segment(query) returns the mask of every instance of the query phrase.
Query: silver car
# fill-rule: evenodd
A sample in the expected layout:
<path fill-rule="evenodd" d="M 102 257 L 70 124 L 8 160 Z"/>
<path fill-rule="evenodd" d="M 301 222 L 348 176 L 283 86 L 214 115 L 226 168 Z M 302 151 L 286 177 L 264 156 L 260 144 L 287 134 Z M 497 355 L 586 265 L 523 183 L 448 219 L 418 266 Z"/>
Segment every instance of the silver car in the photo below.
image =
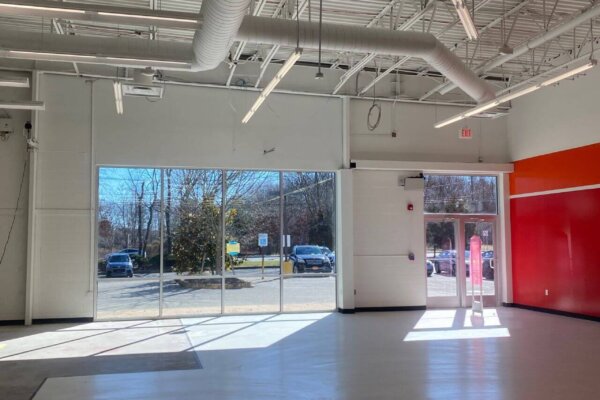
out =
<path fill-rule="evenodd" d="M 128 254 L 120 253 L 115 253 L 110 255 L 107 259 L 106 268 L 106 277 L 115 277 L 119 276 L 126 277 L 133 277 L 133 265 L 131 259 Z"/>

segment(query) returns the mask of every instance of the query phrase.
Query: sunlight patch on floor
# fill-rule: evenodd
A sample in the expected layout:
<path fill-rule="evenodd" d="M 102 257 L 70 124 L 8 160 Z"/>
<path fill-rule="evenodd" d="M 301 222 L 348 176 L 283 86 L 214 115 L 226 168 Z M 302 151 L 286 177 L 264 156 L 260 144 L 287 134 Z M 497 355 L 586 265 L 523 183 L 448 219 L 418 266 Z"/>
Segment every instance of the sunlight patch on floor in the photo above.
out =
<path fill-rule="evenodd" d="M 17 338 L 7 340 L 0 342 L 0 361 L 56 359 L 137 354 L 162 353 L 169 353 L 188 350 L 189 346 L 185 333 L 185 327 L 181 326 L 178 320 L 163 320 L 159 321 L 128 321 L 102 322 L 76 325 L 54 329 L 49 325 L 46 331 L 36 331 Z"/>
<path fill-rule="evenodd" d="M 265 348 L 271 346 L 292 335 L 297 333 L 331 314 L 327 313 L 317 313 L 313 314 L 285 314 L 270 316 L 219 317 L 205 324 L 187 328 L 188 335 L 194 351 L 218 350 L 251 349 Z"/>
<path fill-rule="evenodd" d="M 484 309 L 482 313 L 474 312 L 469 309 L 427 310 L 415 325 L 412 332 L 408 333 L 403 341 L 414 341 L 445 340 L 462 339 L 493 338 L 510 337 L 510 333 L 507 328 L 503 328 L 496 309 L 492 308 L 488 309 Z"/>
<path fill-rule="evenodd" d="M 466 339 L 493 338 L 510 337 L 510 334 L 507 328 L 493 328 L 489 329 L 470 329 L 448 330 L 426 331 L 411 332 L 405 337 L 404 341 L 424 341 L 443 340 Z"/>
<path fill-rule="evenodd" d="M 425 329 L 448 328 L 452 328 L 455 318 L 456 314 L 456 310 L 427 310 L 417 323 L 414 328 L 416 330 Z"/>

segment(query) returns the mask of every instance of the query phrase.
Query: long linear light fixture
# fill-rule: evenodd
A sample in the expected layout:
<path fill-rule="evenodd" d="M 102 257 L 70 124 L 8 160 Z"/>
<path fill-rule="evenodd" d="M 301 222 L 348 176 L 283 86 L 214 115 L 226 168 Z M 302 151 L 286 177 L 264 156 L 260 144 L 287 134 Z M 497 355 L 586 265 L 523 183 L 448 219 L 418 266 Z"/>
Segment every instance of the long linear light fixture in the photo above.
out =
<path fill-rule="evenodd" d="M 113 84 L 114 95 L 115 99 L 115 103 L 117 114 L 122 115 L 124 110 L 123 107 L 123 102 L 122 87 L 121 82 L 117 81 L 114 81 Z"/>
<path fill-rule="evenodd" d="M 452 0 L 460 20 L 467 35 L 470 40 L 475 40 L 479 36 L 471 15 L 465 2 L 465 0 Z"/>
<path fill-rule="evenodd" d="M 51 61 L 60 61 L 64 60 L 93 63 L 91 60 L 118 62 L 128 63 L 157 64 L 163 64 L 176 66 L 178 65 L 185 66 L 190 64 L 188 62 L 153 59 L 132 58 L 94 55 L 84 55 L 65 53 L 60 53 L 14 50 L 7 50 L 8 53 L 18 56 L 24 56 L 24 58 L 36 57 L 46 57 Z"/>
<path fill-rule="evenodd" d="M 98 6 L 97 9 L 93 9 L 91 4 L 87 9 L 87 5 L 82 5 L 76 6 L 67 4 L 63 7 L 53 7 L 45 5 L 31 4 L 22 4 L 0 3 L 0 8 L 7 8 L 28 10 L 44 12 L 62 13 L 78 15 L 87 15 L 92 16 L 96 15 L 103 16 L 121 18 L 129 18 L 143 20 L 149 20 L 171 22 L 177 22 L 191 24 L 199 24 L 199 19 L 188 18 L 175 16 L 171 17 L 156 15 L 149 15 L 143 12 L 139 12 L 129 9 L 125 12 L 115 10 L 115 12 L 106 7 Z"/>
<path fill-rule="evenodd" d="M 262 104 L 269 95 L 290 70 L 302 55 L 302 48 L 297 48 L 290 56 L 283 65 L 272 80 L 269 83 L 261 92 L 259 96 L 251 108 L 247 113 L 242 120 L 242 124 L 247 124 L 254 114 Z"/>
<path fill-rule="evenodd" d="M 30 86 L 29 79 L 28 77 L 0 77 L 0 86 L 3 87 L 12 87 L 27 88 Z"/>
<path fill-rule="evenodd" d="M 440 128 L 473 116 L 497 106 L 501 104 L 530 93 L 539 89 L 556 83 L 564 79 L 574 76 L 590 69 L 597 65 L 597 60 L 590 60 L 588 63 L 576 68 L 567 71 L 561 74 L 546 80 L 541 83 L 512 92 L 510 92 L 488 102 L 484 103 L 465 112 L 456 115 L 435 124 L 435 128 Z"/>
<path fill-rule="evenodd" d="M 118 17 L 133 18 L 153 20 L 161 21 L 176 22 L 185 22 L 193 24 L 200 21 L 196 19 L 176 18 L 172 17 L 154 16 L 143 15 L 133 14 L 129 14 L 113 12 L 97 12 L 98 15 L 101 15 L 113 17 Z"/>
<path fill-rule="evenodd" d="M 27 110 L 36 110 L 41 111 L 45 110 L 45 103 L 42 101 L 20 101 L 0 100 L 0 109 L 4 109 Z"/>

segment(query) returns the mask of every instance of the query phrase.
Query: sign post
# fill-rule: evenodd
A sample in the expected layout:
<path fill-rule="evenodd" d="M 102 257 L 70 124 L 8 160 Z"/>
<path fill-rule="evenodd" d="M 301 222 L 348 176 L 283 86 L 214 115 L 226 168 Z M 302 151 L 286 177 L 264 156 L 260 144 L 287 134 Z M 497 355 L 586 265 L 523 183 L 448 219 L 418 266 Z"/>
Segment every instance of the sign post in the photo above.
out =
<path fill-rule="evenodd" d="M 482 244 L 482 239 L 477 235 L 473 235 L 470 240 L 470 274 L 472 298 L 472 311 L 483 314 L 483 288 L 482 265 L 482 254 L 481 250 Z M 476 293 L 476 286 L 479 290 L 478 295 Z"/>
<path fill-rule="evenodd" d="M 258 245 L 260 249 L 261 257 L 261 264 L 262 278 L 264 281 L 264 253 L 263 248 L 268 246 L 268 234 L 266 233 L 259 233 L 258 238 Z"/>

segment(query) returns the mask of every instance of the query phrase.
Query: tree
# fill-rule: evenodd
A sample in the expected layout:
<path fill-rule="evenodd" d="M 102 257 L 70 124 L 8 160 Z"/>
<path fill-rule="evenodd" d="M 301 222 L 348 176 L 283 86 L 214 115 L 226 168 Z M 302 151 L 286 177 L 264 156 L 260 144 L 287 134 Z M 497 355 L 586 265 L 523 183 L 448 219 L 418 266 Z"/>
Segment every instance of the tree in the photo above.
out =
<path fill-rule="evenodd" d="M 496 182 L 494 177 L 477 176 L 427 175 L 425 181 L 425 212 L 434 213 L 497 213 L 497 208 Z"/>
<path fill-rule="evenodd" d="M 319 172 L 299 173 L 285 173 L 284 222 L 284 233 L 292 235 L 296 243 L 321 245 L 333 248 L 334 244 L 335 204 L 335 182 L 333 173 Z"/>
<path fill-rule="evenodd" d="M 167 196 L 165 210 L 165 217 L 166 239 L 166 254 L 168 255 L 172 254 L 173 250 L 171 230 L 171 221 L 173 197 L 172 194 L 172 177 L 173 169 L 166 169 L 165 173 L 167 180 Z"/>
<path fill-rule="evenodd" d="M 434 253 L 434 257 L 436 257 L 437 249 L 451 250 L 455 248 L 454 236 L 455 234 L 453 222 L 432 222 L 427 225 L 426 234 L 427 248 L 433 248 Z"/>
<path fill-rule="evenodd" d="M 209 199 L 204 199 L 199 206 L 190 202 L 184 202 L 180 209 L 180 222 L 173 241 L 173 253 L 176 259 L 176 263 L 173 268 L 178 273 L 203 273 L 208 266 L 213 274 L 216 273 L 217 261 L 220 257 L 219 229 L 220 209 Z"/>

